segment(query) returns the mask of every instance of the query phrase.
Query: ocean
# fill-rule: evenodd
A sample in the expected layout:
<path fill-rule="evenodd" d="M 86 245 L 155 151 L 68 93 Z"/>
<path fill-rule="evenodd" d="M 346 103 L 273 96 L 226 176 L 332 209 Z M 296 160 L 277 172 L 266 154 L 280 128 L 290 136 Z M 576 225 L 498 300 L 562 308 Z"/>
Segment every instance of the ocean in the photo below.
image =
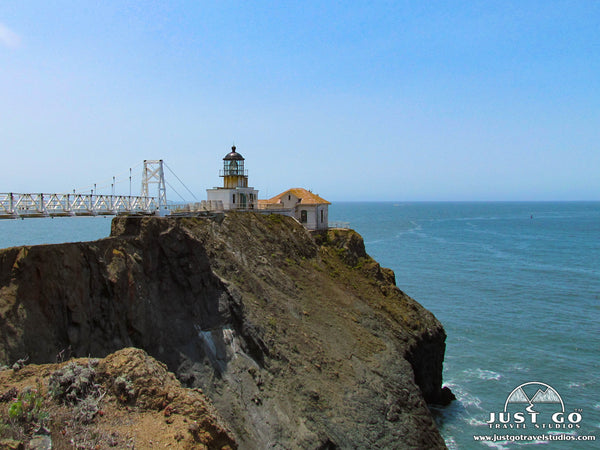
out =
<path fill-rule="evenodd" d="M 552 434 L 558 438 L 595 435 L 599 442 L 551 441 L 545 448 L 600 449 L 600 202 L 444 203 L 399 203 L 335 203 L 330 208 L 330 220 L 345 221 L 363 236 L 368 253 L 383 265 L 395 270 L 397 286 L 435 314 L 444 326 L 448 336 L 444 369 L 444 384 L 450 387 L 458 398 L 450 407 L 435 410 L 441 431 L 449 449 L 492 448 L 517 448 L 544 440 L 518 440 L 521 434 L 530 435 Z M 563 425 L 539 416 L 537 424 L 531 424 L 527 413 L 523 428 L 490 428 L 490 414 L 503 412 L 508 395 L 521 384 L 532 383 L 524 390 L 542 388 L 541 383 L 551 386 L 564 401 Z M 474 436 L 490 436 L 507 437 L 496 442 L 476 442 Z M 568 415 L 577 412 L 582 417 L 578 424 L 571 424 Z M 566 428 L 541 428 L 545 426 L 562 426 Z M 518 425 L 512 419 L 507 427 Z M 530 400 L 536 394 L 528 391 Z"/>
<path fill-rule="evenodd" d="M 443 324 L 448 335 L 444 371 L 444 384 L 452 389 L 457 398 L 448 408 L 432 408 L 449 449 L 519 448 L 534 444 L 546 444 L 545 448 L 600 449 L 600 202 L 483 202 L 347 203 L 341 202 L 330 205 L 329 221 L 346 222 L 364 237 L 367 252 L 384 266 L 395 270 L 397 286 L 435 314 Z M 98 239 L 110 233 L 110 218 L 100 217 L 0 220 L 0 247 Z M 595 435 L 599 441 L 566 441 Z M 484 438 L 493 439 L 495 433 L 497 442 L 474 440 Z M 546 443 L 548 434 L 555 440 Z"/>

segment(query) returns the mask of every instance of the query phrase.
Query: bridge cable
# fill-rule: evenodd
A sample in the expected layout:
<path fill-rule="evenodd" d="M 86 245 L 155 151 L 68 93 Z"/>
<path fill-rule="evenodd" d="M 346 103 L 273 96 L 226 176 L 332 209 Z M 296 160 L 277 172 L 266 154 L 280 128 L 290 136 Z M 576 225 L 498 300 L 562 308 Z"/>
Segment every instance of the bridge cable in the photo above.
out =
<path fill-rule="evenodd" d="M 192 192 L 181 180 L 163 160 L 163 162 L 164 166 L 173 174 L 182 185 L 192 196 L 197 202 L 198 200 L 194 194 Z"/>
<path fill-rule="evenodd" d="M 171 189 L 185 202 L 186 202 L 186 199 L 183 198 L 171 185 L 171 184 L 165 181 L 165 182 L 169 187 Z"/>

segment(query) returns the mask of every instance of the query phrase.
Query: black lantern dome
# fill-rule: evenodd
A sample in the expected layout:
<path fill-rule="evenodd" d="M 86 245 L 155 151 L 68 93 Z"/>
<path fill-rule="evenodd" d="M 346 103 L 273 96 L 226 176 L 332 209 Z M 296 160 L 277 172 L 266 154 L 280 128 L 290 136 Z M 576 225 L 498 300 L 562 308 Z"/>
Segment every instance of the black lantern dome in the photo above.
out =
<path fill-rule="evenodd" d="M 232 145 L 232 151 L 223 158 L 223 171 L 221 172 L 221 176 L 225 177 L 224 188 L 240 187 L 247 187 L 247 172 L 244 168 L 244 159 L 242 155 L 236 152 L 236 147 Z"/>
<path fill-rule="evenodd" d="M 242 155 L 236 152 L 236 147 L 234 144 L 231 149 L 232 151 L 226 155 L 223 159 L 225 161 L 239 160 L 243 161 L 244 159 Z"/>

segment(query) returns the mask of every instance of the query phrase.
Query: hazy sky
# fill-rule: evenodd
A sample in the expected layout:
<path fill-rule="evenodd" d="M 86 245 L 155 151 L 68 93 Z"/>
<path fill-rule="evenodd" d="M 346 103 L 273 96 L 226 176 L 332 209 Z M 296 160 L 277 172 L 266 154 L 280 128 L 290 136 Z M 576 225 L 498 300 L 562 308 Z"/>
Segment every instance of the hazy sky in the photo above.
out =
<path fill-rule="evenodd" d="M 143 159 L 164 159 L 200 200 L 206 198 L 205 189 L 221 184 L 222 159 L 234 142 L 245 159 L 251 183 L 264 199 L 291 187 L 307 187 L 329 200 L 600 200 L 600 1 L 324 1 L 266 2 L 198 1 L 89 1 L 5 0 L 0 3 L 0 192 L 66 192 L 92 185 L 109 186 L 112 176 L 119 176 L 118 192 L 129 193 L 129 168 L 134 167 L 134 192 L 138 192 Z M 187 200 L 193 199 L 167 170 L 167 182 Z M 168 185 L 168 199 L 181 200 Z"/>

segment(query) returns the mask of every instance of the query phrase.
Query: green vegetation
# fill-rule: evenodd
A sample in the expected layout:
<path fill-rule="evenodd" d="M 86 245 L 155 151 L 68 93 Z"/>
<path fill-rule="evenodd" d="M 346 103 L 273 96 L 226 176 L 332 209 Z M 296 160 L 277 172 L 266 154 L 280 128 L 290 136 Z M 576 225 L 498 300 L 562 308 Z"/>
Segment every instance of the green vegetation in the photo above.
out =
<path fill-rule="evenodd" d="M 268 320 L 268 324 L 271 328 L 276 329 L 277 325 L 277 321 L 275 317 L 274 316 L 270 316 Z"/>
<path fill-rule="evenodd" d="M 8 406 L 0 416 L 0 438 L 5 438 L 20 439 L 25 436 L 29 436 L 36 430 L 44 427 L 49 417 L 49 405 L 45 401 L 41 385 L 34 387 L 30 386 L 26 387 L 20 392 L 15 389 L 11 389 L 2 395 L 2 401 L 8 401 Z"/>
<path fill-rule="evenodd" d="M 284 216 L 280 214 L 277 214 L 273 213 L 275 214 L 270 214 L 266 216 L 269 222 L 273 223 L 274 224 L 281 224 L 284 220 Z"/>
<path fill-rule="evenodd" d="M 46 419 L 48 415 L 43 409 L 43 397 L 37 388 L 28 387 L 18 394 L 17 398 L 13 400 L 8 409 L 8 415 L 9 421 L 14 424 L 15 422 L 26 423 L 42 423 L 44 419 Z"/>
<path fill-rule="evenodd" d="M 51 420 L 51 413 L 56 407 L 56 403 L 74 406 L 69 422 L 73 424 L 88 424 L 92 422 L 99 410 L 99 405 L 104 395 L 99 384 L 95 383 L 96 374 L 91 365 L 84 366 L 71 362 L 51 374 L 48 383 L 48 390 L 39 382 L 37 387 L 27 386 L 19 392 L 14 388 L 0 395 L 0 402 L 7 402 L 7 407 L 0 416 L 0 438 L 8 438 L 22 440 L 30 439 L 34 434 L 44 429 Z M 18 371 L 24 367 L 20 363 Z"/>

